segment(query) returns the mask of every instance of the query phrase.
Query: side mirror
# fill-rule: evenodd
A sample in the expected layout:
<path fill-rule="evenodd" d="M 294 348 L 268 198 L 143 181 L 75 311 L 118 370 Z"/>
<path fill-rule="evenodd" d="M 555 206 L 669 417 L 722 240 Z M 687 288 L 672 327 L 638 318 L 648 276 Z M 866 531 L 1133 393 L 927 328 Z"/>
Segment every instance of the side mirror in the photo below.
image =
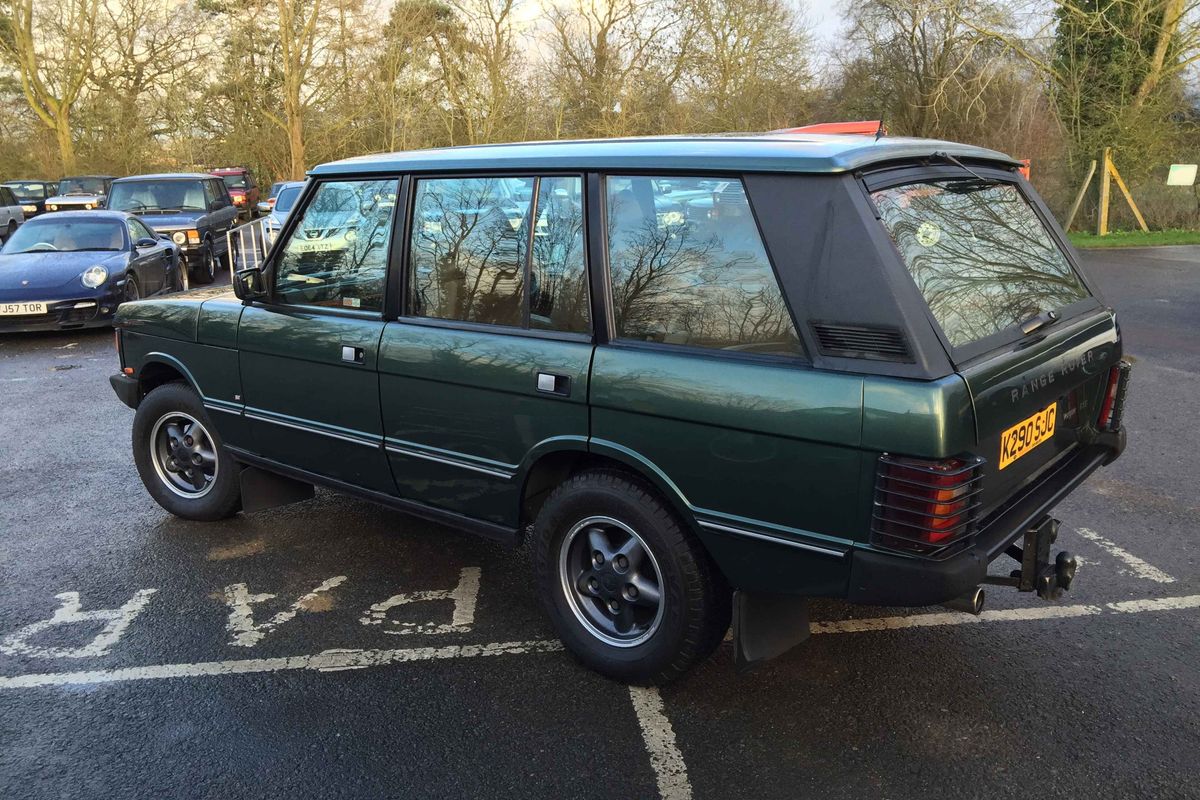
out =
<path fill-rule="evenodd" d="M 262 214 L 269 214 L 272 210 L 272 205 L 267 202 L 259 202 L 256 207 L 258 212 Z"/>
<path fill-rule="evenodd" d="M 239 299 L 247 302 L 262 298 L 266 296 L 262 272 L 259 267 L 246 267 L 236 271 L 232 281 L 235 294 Z"/>
<path fill-rule="evenodd" d="M 208 209 L 210 212 L 215 211 L 222 209 L 225 205 L 222 200 L 217 199 L 209 203 Z"/>
<path fill-rule="evenodd" d="M 158 242 L 154 239 L 149 237 L 144 237 L 134 241 L 134 247 L 137 249 L 144 249 L 157 246 Z"/>

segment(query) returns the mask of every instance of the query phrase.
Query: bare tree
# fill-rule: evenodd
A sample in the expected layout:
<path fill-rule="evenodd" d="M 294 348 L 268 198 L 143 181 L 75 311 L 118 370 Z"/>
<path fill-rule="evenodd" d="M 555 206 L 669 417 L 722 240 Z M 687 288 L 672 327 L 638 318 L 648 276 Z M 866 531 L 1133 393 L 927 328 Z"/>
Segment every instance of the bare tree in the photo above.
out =
<path fill-rule="evenodd" d="M 73 137 L 72 114 L 93 73 L 93 63 L 101 44 L 101 30 L 99 22 L 100 0 L 18 0 L 7 0 L 6 25 L 0 38 L 0 52 L 17 72 L 23 97 L 40 122 L 53 133 L 57 144 L 61 169 L 67 173 L 76 171 L 76 157 Z"/>

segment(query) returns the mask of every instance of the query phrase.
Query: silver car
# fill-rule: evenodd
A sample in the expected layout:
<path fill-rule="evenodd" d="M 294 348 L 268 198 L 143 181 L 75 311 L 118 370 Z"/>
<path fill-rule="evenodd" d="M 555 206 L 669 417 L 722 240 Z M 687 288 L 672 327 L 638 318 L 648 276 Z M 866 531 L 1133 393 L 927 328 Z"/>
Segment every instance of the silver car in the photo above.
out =
<path fill-rule="evenodd" d="M 46 200 L 45 208 L 47 212 L 75 210 L 93 210 L 105 207 L 108 194 L 113 180 L 112 176 L 93 176 L 72 176 L 63 178 L 59 183 L 58 194 Z"/>

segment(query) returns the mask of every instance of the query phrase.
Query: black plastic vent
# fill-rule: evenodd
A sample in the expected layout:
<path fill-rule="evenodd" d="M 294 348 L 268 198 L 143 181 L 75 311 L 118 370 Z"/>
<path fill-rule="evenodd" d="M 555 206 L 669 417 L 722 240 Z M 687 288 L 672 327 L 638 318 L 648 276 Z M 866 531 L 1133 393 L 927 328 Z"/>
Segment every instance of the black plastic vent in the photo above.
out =
<path fill-rule="evenodd" d="M 840 357 L 909 362 L 913 360 L 906 338 L 899 329 L 886 327 L 849 325 L 815 321 L 812 325 L 820 350 L 824 355 Z"/>

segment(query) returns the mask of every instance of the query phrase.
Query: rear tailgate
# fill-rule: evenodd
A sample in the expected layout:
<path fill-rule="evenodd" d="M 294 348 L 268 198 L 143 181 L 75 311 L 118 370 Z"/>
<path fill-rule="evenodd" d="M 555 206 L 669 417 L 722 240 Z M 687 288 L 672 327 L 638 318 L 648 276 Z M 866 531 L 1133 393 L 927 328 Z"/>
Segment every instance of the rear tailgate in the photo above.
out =
<path fill-rule="evenodd" d="M 1119 333 L 1113 315 L 1105 310 L 1061 323 L 1039 340 L 1035 336 L 981 358 L 958 370 L 970 389 L 975 408 L 978 447 L 976 454 L 984 459 L 981 516 L 985 517 L 1005 501 L 1014 496 L 1077 445 L 1081 426 L 1095 426 L 1110 368 L 1120 360 L 1121 352 Z"/>

